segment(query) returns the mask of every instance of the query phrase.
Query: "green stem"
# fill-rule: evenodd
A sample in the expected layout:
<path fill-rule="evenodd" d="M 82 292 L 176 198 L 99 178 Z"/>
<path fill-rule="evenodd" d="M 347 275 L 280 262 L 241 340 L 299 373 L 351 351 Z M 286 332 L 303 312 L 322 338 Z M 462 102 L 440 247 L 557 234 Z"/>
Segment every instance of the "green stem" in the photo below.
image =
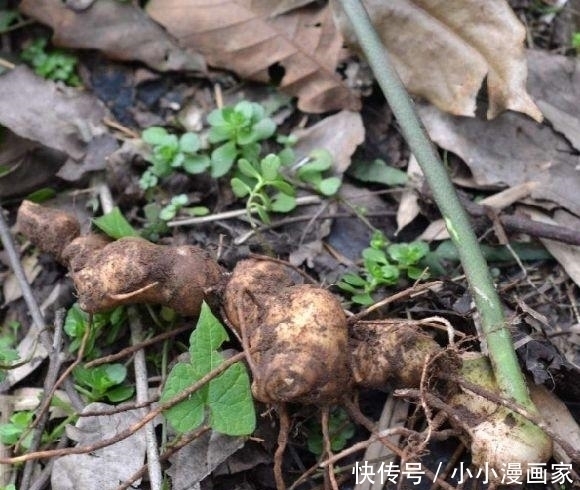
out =
<path fill-rule="evenodd" d="M 339 0 L 354 29 L 360 45 L 387 100 L 400 126 L 404 137 L 421 167 L 445 222 L 450 235 L 458 250 L 461 262 L 475 301 L 488 347 L 490 358 L 498 385 L 504 395 L 533 410 L 535 409 L 530 399 L 524 379 L 521 372 L 506 323 L 501 302 L 492 282 L 489 270 L 467 216 L 439 156 L 421 124 L 411 100 L 398 76 L 384 47 L 372 25 L 367 13 L 359 0 Z"/>

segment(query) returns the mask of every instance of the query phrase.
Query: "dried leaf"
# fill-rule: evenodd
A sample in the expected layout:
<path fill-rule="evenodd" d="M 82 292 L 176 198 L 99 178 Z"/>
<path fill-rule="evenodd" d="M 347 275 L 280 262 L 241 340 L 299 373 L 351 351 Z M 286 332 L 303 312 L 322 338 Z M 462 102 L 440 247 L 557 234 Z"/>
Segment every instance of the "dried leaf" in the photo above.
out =
<path fill-rule="evenodd" d="M 12 272 L 5 280 L 3 286 L 3 292 L 5 304 L 12 302 L 22 297 L 22 291 L 19 283 L 15 275 Z M 42 271 L 42 267 L 38 262 L 38 254 L 32 254 L 24 257 L 21 261 L 26 278 L 30 285 Z"/>
<path fill-rule="evenodd" d="M 361 116 L 358 112 L 342 111 L 334 115 L 327 117 L 313 126 L 303 130 L 298 130 L 293 133 L 298 139 L 293 149 L 297 160 L 307 156 L 312 151 L 316 149 L 327 149 L 333 157 L 333 170 L 336 175 L 342 175 L 351 163 L 351 157 L 355 150 L 364 140 L 365 132 Z"/>
<path fill-rule="evenodd" d="M 420 106 L 420 115 L 432 139 L 440 146 L 460 156 L 469 167 L 478 185 L 490 187 L 514 186 L 528 182 L 536 184 L 531 191 L 531 198 L 552 201 L 576 214 L 580 214 L 580 195 L 578 191 L 578 169 L 579 159 L 566 140 L 546 125 L 540 125 L 518 114 L 512 113 L 505 113 L 492 122 L 474 118 L 463 118 L 444 114 L 434 107 Z"/>
<path fill-rule="evenodd" d="M 151 0 L 147 6 L 147 12 L 185 45 L 194 48 L 205 56 L 209 65 L 231 70 L 243 78 L 266 83 L 273 81 L 270 72 L 283 72 L 279 89 L 298 98 L 298 107 L 304 111 L 317 113 L 340 109 L 359 110 L 360 100 L 343 82 L 336 69 L 342 54 L 342 38 L 335 26 L 328 6 L 317 8 L 301 8 L 281 15 L 273 16 L 278 7 L 277 3 L 266 0 L 234 0 L 215 2 L 204 0 Z"/>
<path fill-rule="evenodd" d="M 365 0 L 364 4 L 403 81 L 411 93 L 425 98 L 442 110 L 457 115 L 472 116 L 475 112 L 477 94 L 486 76 L 490 104 L 487 117 L 492 118 L 507 109 L 522 112 L 539 121 L 543 117 L 525 89 L 527 71 L 524 50 L 525 29 L 514 14 L 505 0 L 454 0 L 443 2 L 435 0 L 405 0 L 391 1 Z M 332 4 L 339 25 L 350 44 L 357 44 L 350 26 L 345 16 L 335 0 Z"/>
<path fill-rule="evenodd" d="M 528 50 L 529 79 L 528 85 L 533 96 L 546 118 L 553 126 L 556 131 L 560 132 L 566 137 L 576 150 L 580 151 L 580 58 L 561 56 L 538 50 Z"/>
<path fill-rule="evenodd" d="M 176 43 L 162 28 L 156 24 L 139 8 L 131 3 L 114 0 L 98 0 L 85 10 L 75 11 L 60 0 L 24 0 L 19 7 L 21 12 L 53 28 L 54 30 L 53 42 L 59 46 L 71 48 L 98 49 L 114 59 L 142 61 L 155 69 L 162 71 L 184 69 L 205 72 L 205 63 L 201 55 L 180 48 Z"/>
<path fill-rule="evenodd" d="M 412 183 L 412 188 L 405 189 L 402 193 L 396 217 L 397 227 L 396 233 L 398 234 L 401 230 L 415 219 L 420 214 L 420 208 L 417 193 L 414 188 L 419 186 L 419 182 L 424 180 L 424 177 L 420 167 L 414 155 L 411 155 L 408 165 L 407 170 L 408 181 Z"/>
<path fill-rule="evenodd" d="M 53 82 L 40 78 L 25 66 L 20 66 L 0 76 L 0 124 L 7 127 L 17 135 L 42 144 L 47 147 L 65 153 L 69 158 L 66 169 L 61 169 L 59 174 L 63 179 L 74 180 L 88 170 L 104 169 L 105 158 L 117 148 L 117 143 L 108 133 L 101 120 L 109 114 L 107 110 L 97 98 L 89 94 L 73 88 L 60 86 Z"/>
<path fill-rule="evenodd" d="M 128 480 L 130 476 L 140 469 L 144 461 L 145 453 L 145 435 L 143 431 L 138 431 L 129 437 L 114 444 L 87 454 L 72 454 L 55 459 L 51 475 L 51 488 L 55 490 L 72 490 L 80 488 L 84 490 L 96 490 L 116 488 L 120 482 Z M 81 445 L 88 445 L 111 437 L 135 424 L 144 414 L 144 410 L 129 410 L 111 415 L 80 417 L 75 428 L 68 427 L 67 434 Z M 85 411 L 99 411 L 110 410 L 113 406 L 103 403 L 92 403 L 85 407 Z"/>

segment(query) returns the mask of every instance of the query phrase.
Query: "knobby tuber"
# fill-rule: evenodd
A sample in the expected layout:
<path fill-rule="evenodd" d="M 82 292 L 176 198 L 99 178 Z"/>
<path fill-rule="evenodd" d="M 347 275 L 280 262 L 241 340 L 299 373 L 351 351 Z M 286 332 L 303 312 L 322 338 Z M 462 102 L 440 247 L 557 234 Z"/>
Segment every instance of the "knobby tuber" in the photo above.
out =
<path fill-rule="evenodd" d="M 324 404 L 336 403 L 348 393 L 353 381 L 349 367 L 348 342 L 348 330 L 345 315 L 337 298 L 324 289 L 304 284 L 295 284 L 288 269 L 276 263 L 251 259 L 238 263 L 225 289 L 224 300 L 225 314 L 240 336 L 247 339 L 248 347 L 253 351 L 252 358 L 254 365 L 252 391 L 258 400 L 268 403 L 293 402 Z"/>
<path fill-rule="evenodd" d="M 78 294 L 78 303 L 83 310 L 92 313 L 102 312 L 123 304 L 146 303 L 165 305 L 186 316 L 193 316 L 199 313 L 206 289 L 213 287 L 220 283 L 223 273 L 222 269 L 206 251 L 194 246 L 161 246 L 133 236 L 111 242 L 100 235 L 79 236 L 80 227 L 75 217 L 64 212 L 46 208 L 25 200 L 18 211 L 17 227 L 40 250 L 54 254 L 57 259 L 68 266 Z"/>
<path fill-rule="evenodd" d="M 383 388 L 387 385 L 411 388 L 420 386 L 426 363 L 441 351 L 441 347 L 428 335 L 409 322 L 392 325 L 379 322 L 360 322 L 349 328 L 339 300 L 326 289 L 300 283 L 291 268 L 272 261 L 252 259 L 240 261 L 227 281 L 223 270 L 206 252 L 196 246 L 160 246 L 135 237 L 111 241 L 99 235 L 80 236 L 80 226 L 73 216 L 25 201 L 18 212 L 18 227 L 39 249 L 51 253 L 68 267 L 78 293 L 79 306 L 89 312 L 98 312 L 129 303 L 149 303 L 165 305 L 186 316 L 197 316 L 206 293 L 210 288 L 221 295 L 224 317 L 242 340 L 253 375 L 252 390 L 256 399 L 266 403 L 306 403 L 327 407 L 351 396 L 354 387 Z M 507 409 L 465 390 L 445 395 L 450 407 L 462 414 L 460 426 L 470 440 L 474 463 L 499 470 L 505 462 L 536 463 L 546 461 L 551 453 L 551 442 L 538 427 Z M 474 383 L 483 383 L 487 370 L 480 367 L 472 370 L 466 369 L 460 374 Z M 486 387 L 492 392 L 495 388 L 491 382 Z M 277 481 L 282 482 L 280 465 Z"/>

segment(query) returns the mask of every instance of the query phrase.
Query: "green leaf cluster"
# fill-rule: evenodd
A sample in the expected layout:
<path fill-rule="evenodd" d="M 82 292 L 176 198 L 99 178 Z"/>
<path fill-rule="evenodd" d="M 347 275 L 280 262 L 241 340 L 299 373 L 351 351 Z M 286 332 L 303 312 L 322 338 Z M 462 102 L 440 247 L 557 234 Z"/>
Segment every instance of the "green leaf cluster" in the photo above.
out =
<path fill-rule="evenodd" d="M 50 51 L 46 50 L 48 39 L 44 38 L 37 38 L 22 50 L 20 55 L 22 60 L 30 64 L 33 68 L 36 74 L 46 79 L 61 81 L 70 86 L 80 86 L 81 82 L 76 72 L 77 64 L 78 60 L 75 56 L 62 50 L 55 49 Z"/>
<path fill-rule="evenodd" d="M 101 355 L 101 348 L 112 344 L 121 337 L 122 329 L 126 322 L 126 309 L 122 306 L 118 307 L 108 312 L 95 314 L 92 317 L 92 322 L 89 321 L 89 315 L 80 308 L 78 303 L 74 303 L 72 307 L 69 309 L 65 318 L 64 330 L 71 340 L 69 347 L 69 352 L 77 352 L 86 334 L 87 336 L 85 343 L 84 354 L 84 359 L 93 359 Z"/>
<path fill-rule="evenodd" d="M 19 411 L 11 415 L 8 423 L 0 424 L 0 442 L 5 445 L 11 446 L 19 442 L 21 447 L 25 450 L 29 448 L 32 440 L 32 433 L 29 429 L 34 418 L 34 412 L 30 411 Z M 24 439 L 20 439 L 24 436 Z"/>
<path fill-rule="evenodd" d="M 280 155 L 270 154 L 260 160 L 259 164 L 255 164 L 248 160 L 243 158 L 238 161 L 237 167 L 238 171 L 235 177 L 231 179 L 231 186 L 234 193 L 237 197 L 246 198 L 246 207 L 251 220 L 253 214 L 257 214 L 264 223 L 270 223 L 269 212 L 276 212 L 284 213 L 292 210 L 296 205 L 294 187 L 286 181 L 280 170 L 283 165 L 289 163 L 282 160 L 287 153 L 281 153 Z"/>
<path fill-rule="evenodd" d="M 116 363 L 100 365 L 92 368 L 87 368 L 83 366 L 78 366 L 73 369 L 73 375 L 77 390 L 86 395 L 90 402 L 106 399 L 113 403 L 117 403 L 126 400 L 132 396 L 134 392 L 134 387 L 123 384 L 127 376 L 127 369 L 124 365 Z"/>
<path fill-rule="evenodd" d="M 319 193 L 325 196 L 334 196 L 338 191 L 342 182 L 340 178 L 335 176 L 324 176 L 332 166 L 332 156 L 328 150 L 324 149 L 316 149 L 311 152 L 308 158 L 296 169 L 296 175 L 301 181 L 309 184 Z"/>
<path fill-rule="evenodd" d="M 186 399 L 166 411 L 165 416 L 174 429 L 181 434 L 199 427 L 207 417 L 210 425 L 215 431 L 232 436 L 251 434 L 255 427 L 256 419 L 247 370 L 242 363 L 236 363 Z M 222 363 L 224 358 L 217 350 L 229 337 L 219 321 L 212 313 L 209 307 L 204 302 L 196 328 L 191 334 L 189 352 L 191 358 L 190 362 L 178 362 L 170 372 L 161 396 L 161 402 L 166 402 L 180 393 L 199 380 Z"/>
<path fill-rule="evenodd" d="M 209 141 L 214 144 L 220 144 L 211 152 L 211 176 L 217 178 L 226 175 L 232 168 L 234 163 L 239 157 L 252 161 L 258 160 L 261 150 L 260 142 L 269 138 L 276 132 L 276 125 L 274 121 L 266 116 L 265 109 L 259 104 L 247 101 L 242 101 L 232 107 L 230 106 L 212 111 L 208 116 L 208 123 L 210 124 Z"/>
<path fill-rule="evenodd" d="M 17 322 L 11 322 L 8 326 L 12 328 L 12 332 L 3 332 L 0 338 L 0 383 L 6 378 L 6 371 L 11 368 L 12 364 L 20 359 L 20 356 L 18 352 L 15 348 L 16 338 L 16 331 L 21 325 Z"/>
<path fill-rule="evenodd" d="M 355 425 L 350 421 L 348 416 L 344 409 L 340 408 L 336 408 L 331 411 L 329 418 L 328 427 L 329 437 L 331 445 L 331 451 L 336 452 L 341 451 L 346 445 L 349 439 L 353 437 L 355 433 Z M 323 452 L 323 441 L 322 428 L 319 422 L 307 424 L 307 446 L 310 452 L 319 457 Z"/>
<path fill-rule="evenodd" d="M 204 172 L 209 164 L 209 158 L 205 153 L 200 153 L 201 143 L 199 136 L 190 132 L 185 133 L 180 136 L 168 133 L 166 129 L 161 127 L 149 127 L 143 131 L 142 136 L 143 141 L 151 146 L 151 151 L 146 160 L 152 165 L 145 171 L 140 180 L 140 186 L 144 189 L 152 188 L 158 185 L 160 179 L 168 176 L 177 169 L 181 169 L 190 174 L 198 174 Z"/>
<path fill-rule="evenodd" d="M 424 270 L 419 264 L 429 251 L 429 247 L 425 242 L 419 241 L 408 243 L 398 243 L 390 244 L 382 232 L 376 230 L 370 241 L 370 246 L 362 251 L 363 269 L 360 274 L 354 273 L 346 273 L 337 284 L 340 288 L 352 294 L 351 300 L 355 303 L 367 306 L 374 302 L 372 295 L 379 287 L 396 285 L 403 271 L 409 278 L 414 280 L 427 277 Z"/>

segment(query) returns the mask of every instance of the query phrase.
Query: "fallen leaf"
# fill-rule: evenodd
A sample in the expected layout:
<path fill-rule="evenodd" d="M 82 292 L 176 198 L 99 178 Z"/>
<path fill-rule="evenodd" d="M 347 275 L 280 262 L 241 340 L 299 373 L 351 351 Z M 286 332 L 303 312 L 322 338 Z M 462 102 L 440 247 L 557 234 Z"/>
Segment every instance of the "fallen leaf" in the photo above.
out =
<path fill-rule="evenodd" d="M 504 113 L 492 122 L 474 118 L 463 118 L 443 113 L 434 107 L 424 105 L 419 107 L 420 116 L 430 136 L 439 146 L 456 154 L 468 165 L 478 185 L 490 188 L 497 187 L 514 186 L 525 183 L 534 183 L 531 192 L 531 197 L 537 200 L 546 200 L 554 202 L 576 214 L 580 214 L 580 195 L 578 191 L 579 177 L 577 167 L 580 163 L 580 159 L 568 142 L 546 125 L 540 125 L 516 113 Z"/>
<path fill-rule="evenodd" d="M 580 151 L 580 57 L 567 57 L 538 50 L 528 50 L 528 62 L 529 70 L 528 85 L 535 100 L 547 119 L 553 125 L 554 129 L 564 135 L 576 150 Z"/>
<path fill-rule="evenodd" d="M 145 458 L 145 436 L 144 431 L 137 431 L 129 437 L 114 444 L 87 454 L 71 454 L 55 459 L 51 474 L 51 488 L 55 490 L 73 490 L 81 488 L 85 490 L 98 490 L 115 488 L 141 468 Z M 67 427 L 67 434 L 80 445 L 88 445 L 114 436 L 137 422 L 144 414 L 144 410 L 128 410 L 117 414 L 97 416 L 80 417 L 75 427 Z M 84 411 L 99 411 L 110 410 L 114 406 L 103 403 L 91 403 L 85 407 Z"/>
<path fill-rule="evenodd" d="M 175 42 L 160 26 L 155 23 L 137 6 L 131 3 L 114 0 L 98 0 L 85 10 L 76 11 L 60 0 L 23 0 L 19 6 L 21 12 L 53 28 L 54 34 L 52 40 L 55 45 L 71 48 L 98 49 L 113 59 L 142 61 L 154 69 L 162 71 L 175 70 L 191 70 L 201 72 L 206 70 L 204 59 L 201 55 L 181 48 Z"/>
<path fill-rule="evenodd" d="M 6 279 L 3 284 L 3 293 L 5 305 L 22 297 L 22 291 L 18 281 L 14 273 L 11 273 Z M 28 255 L 21 259 L 21 263 L 27 280 L 30 285 L 42 271 L 42 267 L 38 262 L 38 254 L 36 253 L 32 255 Z"/>
<path fill-rule="evenodd" d="M 307 157 L 314 149 L 327 149 L 333 157 L 333 170 L 335 174 L 341 176 L 350 165 L 352 155 L 358 146 L 364 141 L 365 132 L 360 112 L 342 111 L 334 115 L 325 118 L 309 128 L 296 131 L 292 134 L 298 138 L 293 148 L 297 160 Z"/>
<path fill-rule="evenodd" d="M 336 69 L 343 54 L 343 40 L 334 23 L 328 6 L 296 9 L 281 15 L 272 15 L 277 11 L 278 3 L 267 0 L 229 0 L 217 2 L 205 0 L 151 0 L 147 6 L 147 12 L 185 45 L 195 49 L 204 55 L 209 65 L 230 70 L 243 78 L 265 83 L 274 82 L 278 72 L 281 77 L 279 84 L 281 90 L 298 98 L 298 108 L 304 111 L 317 113 L 340 109 L 359 110 L 361 101 L 343 82 Z"/>
<path fill-rule="evenodd" d="M 365 0 L 364 4 L 378 33 L 407 89 L 413 94 L 424 98 L 442 110 L 455 115 L 471 116 L 475 115 L 476 97 L 485 78 L 490 102 L 488 113 L 490 119 L 507 109 L 522 112 L 539 121 L 543 117 L 525 89 L 527 71 L 524 50 L 525 30 L 505 0 L 454 0 L 443 2 L 436 0 L 407 0 L 391 1 Z M 357 42 L 349 22 L 336 1 L 331 2 L 339 26 L 348 42 L 356 47 Z"/>
<path fill-rule="evenodd" d="M 77 167 L 85 162 L 90 163 L 90 170 L 103 169 L 105 165 L 104 159 L 116 143 L 112 143 L 107 129 L 101 121 L 108 115 L 108 111 L 96 97 L 74 88 L 61 86 L 51 81 L 45 80 L 37 76 L 27 66 L 19 66 L 0 76 L 0 124 L 5 126 L 18 135 L 63 153 L 69 157 L 67 164 Z M 62 170 L 59 176 L 73 180 L 83 174 L 83 170 L 77 168 L 72 177 Z"/>
<path fill-rule="evenodd" d="M 232 454 L 244 445 L 245 439 L 241 437 L 234 437 L 225 435 L 211 431 L 206 433 L 186 446 L 169 459 L 172 465 L 167 471 L 172 480 L 172 488 L 177 489 L 192 489 L 199 488 L 199 482 L 209 475 L 216 467 L 224 461 Z"/>
<path fill-rule="evenodd" d="M 420 167 L 414 155 L 411 154 L 407 168 L 407 175 L 408 181 L 413 185 L 403 190 L 400 200 L 396 215 L 397 227 L 396 233 L 398 234 L 402 229 L 413 221 L 420 214 L 420 209 L 418 195 L 416 189 L 421 185 L 424 180 L 424 177 Z"/>
<path fill-rule="evenodd" d="M 580 286 L 580 246 L 569 245 L 554 240 L 544 239 L 539 239 L 550 253 L 560 264 L 574 282 Z M 553 218 L 534 208 L 526 207 L 521 209 L 529 216 L 533 219 L 540 222 L 567 227 L 574 229 L 580 228 L 580 219 L 562 210 L 555 211 Z"/>

